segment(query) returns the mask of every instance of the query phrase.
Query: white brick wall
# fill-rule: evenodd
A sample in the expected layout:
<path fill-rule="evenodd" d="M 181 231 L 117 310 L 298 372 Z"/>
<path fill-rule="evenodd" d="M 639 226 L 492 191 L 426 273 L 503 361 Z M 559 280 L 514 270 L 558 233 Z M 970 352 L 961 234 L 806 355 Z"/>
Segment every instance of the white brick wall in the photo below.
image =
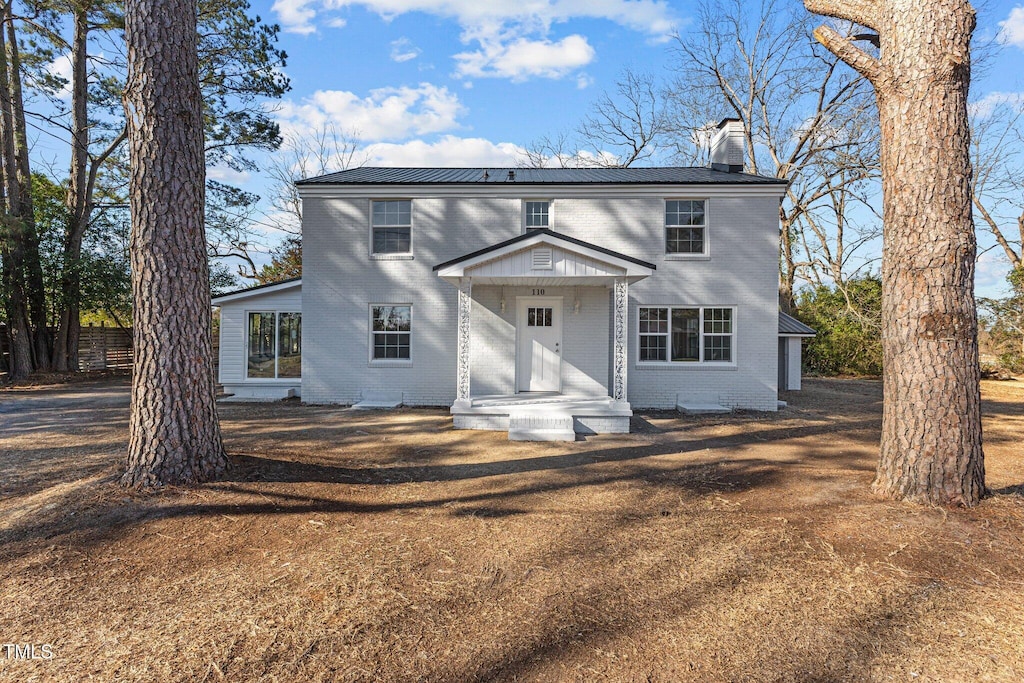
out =
<path fill-rule="evenodd" d="M 707 196 L 678 186 L 656 196 L 572 197 L 572 188 L 542 192 L 553 199 L 553 230 L 657 264 L 655 275 L 630 287 L 628 399 L 635 408 L 675 408 L 678 393 L 695 402 L 714 402 L 733 407 L 774 411 L 776 406 L 777 361 L 778 197 L 764 195 L 724 197 L 712 195 L 708 202 L 710 258 L 669 260 L 664 253 L 664 197 Z M 456 288 L 436 277 L 432 266 L 520 234 L 522 197 L 537 194 L 526 187 L 520 196 L 454 197 L 413 195 L 413 260 L 380 261 L 369 258 L 369 197 L 323 196 L 324 189 L 304 197 L 303 350 L 303 399 L 312 403 L 352 403 L 366 390 L 402 391 L 408 404 L 448 405 L 455 399 Z M 737 306 L 735 368 L 680 366 L 664 368 L 637 367 L 637 306 L 656 305 Z M 572 313 L 573 288 L 547 288 L 547 295 L 563 295 L 563 391 L 606 392 L 608 383 L 609 296 L 604 288 L 580 288 L 581 313 Z M 516 288 L 505 287 L 506 313 L 499 311 L 499 287 L 474 286 L 472 391 L 476 393 L 509 393 L 514 385 L 514 328 Z M 412 367 L 378 367 L 369 362 L 369 303 L 410 303 L 413 307 Z"/>

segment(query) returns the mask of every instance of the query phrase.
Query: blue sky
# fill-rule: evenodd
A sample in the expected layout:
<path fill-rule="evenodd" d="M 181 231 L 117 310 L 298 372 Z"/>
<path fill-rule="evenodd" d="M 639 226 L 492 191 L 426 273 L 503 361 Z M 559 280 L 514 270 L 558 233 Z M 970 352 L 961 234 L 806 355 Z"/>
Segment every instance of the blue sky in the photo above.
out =
<path fill-rule="evenodd" d="M 685 32 L 694 4 L 659 0 L 525 0 L 502 2 L 483 0 L 252 0 L 254 13 L 282 27 L 280 45 L 289 55 L 286 71 L 293 86 L 275 113 L 287 133 L 302 136 L 328 123 L 354 136 L 370 164 L 475 166 L 514 164 L 524 146 L 541 137 L 574 128 L 603 90 L 613 90 L 616 77 L 627 67 L 660 75 L 670 61 L 671 32 Z M 971 98 L 1022 98 L 1024 79 L 1024 2 L 996 0 L 975 5 L 979 15 L 975 43 L 997 44 L 998 49 L 986 72 L 975 76 Z M 997 249 L 983 255 L 978 268 L 979 294 L 994 295 L 1002 288 L 1007 264 Z M 246 177 L 214 170 L 258 193 L 267 193 L 266 179 L 257 174 Z"/>

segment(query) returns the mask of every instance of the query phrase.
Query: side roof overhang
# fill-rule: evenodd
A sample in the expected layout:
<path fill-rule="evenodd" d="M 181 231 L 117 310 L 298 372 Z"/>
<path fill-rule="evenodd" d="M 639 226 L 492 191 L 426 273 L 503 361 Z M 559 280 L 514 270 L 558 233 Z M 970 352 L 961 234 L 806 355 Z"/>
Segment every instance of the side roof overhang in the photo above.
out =
<path fill-rule="evenodd" d="M 222 294 L 212 298 L 212 305 L 217 306 L 227 303 L 243 300 L 251 297 L 280 292 L 297 287 L 301 287 L 302 281 L 300 277 L 279 282 L 256 286 Z"/>
<path fill-rule="evenodd" d="M 441 279 L 454 283 L 465 277 L 473 277 L 474 281 L 515 283 L 534 279 L 560 280 L 568 284 L 608 284 L 618 277 L 633 282 L 649 277 L 657 269 L 654 264 L 575 238 L 546 229 L 537 229 L 437 265 L 433 269 Z M 559 268 L 560 263 L 553 263 L 548 267 L 539 268 L 519 266 L 513 263 L 515 257 L 523 252 L 544 247 L 550 248 L 557 254 L 566 254 L 585 259 L 590 266 L 582 271 L 576 269 L 571 273 Z M 510 264 L 508 268 L 496 267 L 506 259 Z"/>
<path fill-rule="evenodd" d="M 779 331 L 778 336 L 783 337 L 812 337 L 816 336 L 816 331 L 793 317 L 779 310 Z"/>

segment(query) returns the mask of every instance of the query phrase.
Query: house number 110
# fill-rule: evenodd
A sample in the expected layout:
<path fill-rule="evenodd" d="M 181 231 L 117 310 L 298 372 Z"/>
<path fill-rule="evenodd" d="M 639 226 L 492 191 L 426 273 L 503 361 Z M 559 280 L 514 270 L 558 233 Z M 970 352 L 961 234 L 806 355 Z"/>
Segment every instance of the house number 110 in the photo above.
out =
<path fill-rule="evenodd" d="M 533 289 L 532 291 L 532 295 L 537 296 L 541 296 L 545 295 L 545 289 Z"/>

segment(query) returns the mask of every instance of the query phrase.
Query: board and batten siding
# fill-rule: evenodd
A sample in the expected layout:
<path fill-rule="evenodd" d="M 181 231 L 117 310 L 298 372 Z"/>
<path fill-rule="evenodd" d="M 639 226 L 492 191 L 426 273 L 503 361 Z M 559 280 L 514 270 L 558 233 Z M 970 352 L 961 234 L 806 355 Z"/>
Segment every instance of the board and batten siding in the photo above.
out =
<path fill-rule="evenodd" d="M 656 194 L 630 194 L 630 187 L 617 188 L 606 195 L 574 196 L 571 186 L 543 190 L 553 201 L 551 230 L 657 265 L 654 275 L 629 287 L 629 338 L 628 399 L 634 408 L 674 408 L 678 400 L 760 410 L 777 409 L 778 262 L 778 195 L 750 193 L 728 196 L 729 187 L 703 191 L 699 187 L 667 186 Z M 369 253 L 371 187 L 360 197 L 321 188 L 303 196 L 304 273 L 302 291 L 304 318 L 303 399 L 310 403 L 354 403 L 367 391 L 400 391 L 409 405 L 449 405 L 455 400 L 457 288 L 439 279 L 432 267 L 522 234 L 522 198 L 536 193 L 536 188 L 523 188 L 522 196 L 430 196 L 430 188 L 407 187 L 413 203 L 413 258 L 375 260 Z M 637 319 L 639 306 L 735 306 L 735 363 L 719 367 L 679 364 L 656 366 L 637 363 Z M 412 363 L 401 366 L 377 366 L 369 360 L 369 305 L 373 303 L 412 304 Z M 682 258 L 665 254 L 664 199 L 708 197 L 708 255 Z M 581 370 L 599 386 L 607 387 L 609 321 L 589 326 L 590 315 L 576 316 L 568 309 L 563 317 L 566 359 L 577 350 L 592 355 L 602 370 Z M 508 316 L 514 315 L 515 301 L 506 287 L 506 314 L 488 319 L 478 307 L 494 312 L 494 291 L 476 286 L 472 329 L 474 348 L 485 334 L 504 339 L 493 350 L 508 349 Z M 471 375 L 474 392 L 507 386 L 510 380 L 508 360 L 498 369 L 475 347 Z M 589 311 L 603 298 L 607 317 L 607 290 L 595 289 L 583 304 Z M 571 307 L 572 293 L 563 298 Z"/>
<path fill-rule="evenodd" d="M 530 247 L 505 257 L 495 259 L 466 270 L 466 275 L 473 277 L 496 277 L 529 274 L 541 277 L 596 277 L 625 275 L 624 270 L 577 253 L 573 253 L 556 247 L 542 247 L 551 251 L 551 267 L 535 271 L 532 263 L 534 248 Z"/>
<path fill-rule="evenodd" d="M 220 304 L 221 315 L 220 332 L 219 367 L 218 379 L 228 394 L 233 394 L 236 398 L 265 399 L 283 398 L 289 395 L 289 389 L 295 395 L 301 395 L 301 382 L 300 378 L 287 379 L 246 379 L 247 349 L 247 321 L 249 312 L 302 312 L 302 299 L 301 288 L 297 283 L 294 287 L 267 293 L 254 292 L 249 296 Z M 305 343 L 305 329 L 303 329 L 303 343 Z"/>

